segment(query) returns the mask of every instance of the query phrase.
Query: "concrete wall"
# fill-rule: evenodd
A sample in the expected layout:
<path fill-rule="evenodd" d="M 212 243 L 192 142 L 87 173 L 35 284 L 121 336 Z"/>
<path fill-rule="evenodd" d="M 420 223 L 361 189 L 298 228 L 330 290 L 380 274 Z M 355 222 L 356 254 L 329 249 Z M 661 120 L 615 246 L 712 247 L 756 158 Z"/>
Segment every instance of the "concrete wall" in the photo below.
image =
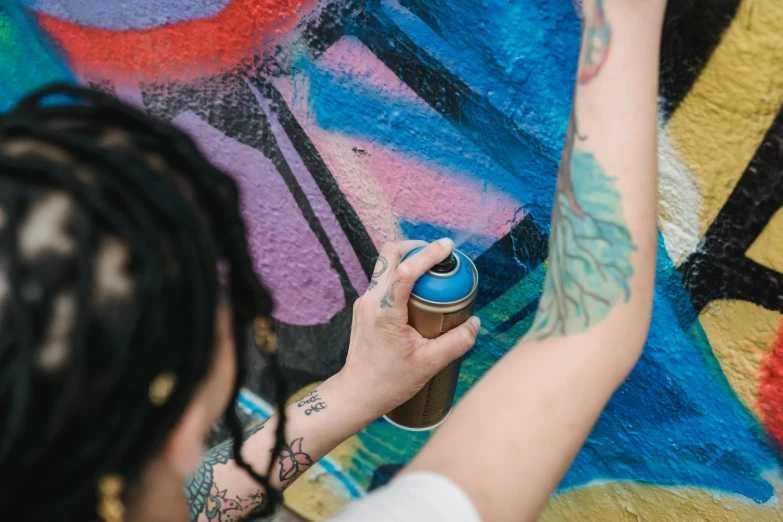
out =
<path fill-rule="evenodd" d="M 40 38 L 13 4 L 0 10 L 0 110 L 28 89 L 53 78 L 73 78 L 111 92 L 185 128 L 197 138 L 208 155 L 240 181 L 257 269 L 277 298 L 285 367 L 298 388 L 310 386 L 338 369 L 347 344 L 350 304 L 365 289 L 377 250 L 385 240 L 452 235 L 476 262 L 483 277 L 478 309 L 485 327 L 464 366 L 458 393 L 463 394 L 529 327 L 543 280 L 549 212 L 569 108 L 579 34 L 579 18 L 570 0 L 334 0 L 134 0 L 26 0 L 24 4 L 42 29 Z M 661 93 L 661 182 L 658 281 L 652 329 L 642 360 L 607 408 L 542 518 L 547 521 L 771 521 L 783 518 L 783 273 L 783 5 L 777 0 L 679 0 L 670 4 L 664 41 Z M 321 520 L 385 481 L 420 448 L 428 436 L 407 434 L 379 421 L 341 447 L 288 493 L 288 504 L 311 520 Z M 251 385 L 264 395 L 263 371 Z"/>

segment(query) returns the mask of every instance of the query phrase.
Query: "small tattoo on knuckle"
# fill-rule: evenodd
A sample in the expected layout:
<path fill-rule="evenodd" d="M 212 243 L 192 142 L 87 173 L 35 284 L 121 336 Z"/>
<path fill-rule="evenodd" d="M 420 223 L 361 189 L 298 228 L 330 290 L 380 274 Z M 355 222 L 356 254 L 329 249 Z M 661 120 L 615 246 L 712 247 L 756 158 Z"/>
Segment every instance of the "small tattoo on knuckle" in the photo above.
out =
<path fill-rule="evenodd" d="M 382 275 L 388 268 L 388 261 L 383 255 L 379 256 L 376 264 L 376 268 L 373 273 L 372 276 L 373 279 L 376 279 Z"/>
<path fill-rule="evenodd" d="M 383 309 L 387 309 L 392 307 L 395 300 L 395 293 L 396 289 L 401 280 L 397 279 L 393 282 L 392 282 L 380 303 L 380 307 Z"/>

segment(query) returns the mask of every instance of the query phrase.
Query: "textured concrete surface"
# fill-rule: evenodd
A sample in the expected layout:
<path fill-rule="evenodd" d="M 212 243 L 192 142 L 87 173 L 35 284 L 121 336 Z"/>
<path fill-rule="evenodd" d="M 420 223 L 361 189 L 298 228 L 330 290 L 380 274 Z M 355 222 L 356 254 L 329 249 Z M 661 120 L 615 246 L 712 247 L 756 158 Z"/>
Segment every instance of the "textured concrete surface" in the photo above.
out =
<path fill-rule="evenodd" d="M 293 389 L 310 387 L 339 369 L 348 344 L 351 304 L 363 291 L 382 242 L 405 237 L 432 239 L 448 233 L 475 260 L 482 278 L 477 309 L 485 327 L 463 368 L 458 393 L 461 397 L 529 328 L 545 274 L 549 216 L 558 162 L 568 118 L 580 29 L 575 3 L 568 0 L 282 0 L 146 0 L 140 1 L 24 0 L 46 39 L 39 38 L 26 15 L 5 1 L 0 12 L 0 111 L 32 87 L 60 77 L 89 82 L 184 128 L 240 184 L 255 267 L 276 298 L 282 360 Z M 660 136 L 660 249 L 652 328 L 642 361 L 611 401 L 542 517 L 545 521 L 768 521 L 781 520 L 783 433 L 783 201 L 783 60 L 783 4 L 778 0 L 670 1 L 662 49 Z M 405 433 L 379 421 L 347 442 L 293 486 L 286 495 L 291 506 L 314 522 L 326 519 L 362 493 L 388 481 L 421 447 L 427 435 Z M 262 362 L 255 359 L 249 386 L 269 399 L 269 376 Z"/>

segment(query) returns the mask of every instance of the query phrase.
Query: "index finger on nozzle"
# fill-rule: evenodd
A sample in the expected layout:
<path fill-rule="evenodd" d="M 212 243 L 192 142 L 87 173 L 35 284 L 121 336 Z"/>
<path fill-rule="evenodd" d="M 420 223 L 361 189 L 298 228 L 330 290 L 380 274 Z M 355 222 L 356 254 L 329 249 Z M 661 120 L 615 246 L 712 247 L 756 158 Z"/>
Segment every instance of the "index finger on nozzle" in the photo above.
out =
<path fill-rule="evenodd" d="M 448 258 L 452 253 L 454 249 L 454 242 L 449 238 L 443 238 L 429 244 L 419 251 L 404 260 L 398 267 L 398 277 L 402 283 L 412 284 L 433 267 Z"/>

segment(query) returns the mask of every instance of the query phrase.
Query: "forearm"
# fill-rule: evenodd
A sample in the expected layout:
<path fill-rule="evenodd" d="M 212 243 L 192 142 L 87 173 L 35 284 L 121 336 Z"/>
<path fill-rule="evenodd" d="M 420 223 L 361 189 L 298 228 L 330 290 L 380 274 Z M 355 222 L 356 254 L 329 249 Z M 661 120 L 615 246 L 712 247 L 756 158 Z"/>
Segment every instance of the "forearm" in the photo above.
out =
<path fill-rule="evenodd" d="M 355 386 L 345 374 L 339 373 L 325 382 L 301 400 L 293 403 L 287 407 L 286 436 L 282 456 L 276 459 L 270 478 L 274 487 L 281 491 L 285 489 L 312 465 L 346 439 L 362 429 L 378 416 L 358 406 L 363 403 Z M 186 490 L 193 520 L 210 520 L 207 514 L 209 508 L 223 509 L 235 516 L 245 516 L 265 501 L 268 493 L 236 465 L 231 455 L 231 440 L 223 444 L 207 453 L 203 464 Z M 266 474 L 275 440 L 275 430 L 278 419 L 276 414 L 261 427 L 250 430 L 251 435 L 245 440 L 242 451 L 243 458 L 260 474 Z"/>
<path fill-rule="evenodd" d="M 407 469 L 439 471 L 459 484 L 475 502 L 485 521 L 534 520 L 579 450 L 609 397 L 631 370 L 642 349 L 648 328 L 654 285 L 656 243 L 657 167 L 656 153 L 658 52 L 665 1 L 587 0 L 585 4 L 585 30 L 571 123 L 560 169 L 553 208 L 547 278 L 534 324 L 526 340 L 504 357 L 466 396 L 454 413 Z M 470 460 L 453 458 L 457 452 L 470 454 Z M 595 7 L 603 8 L 603 25 Z M 599 47 L 608 43 L 608 56 Z"/>

